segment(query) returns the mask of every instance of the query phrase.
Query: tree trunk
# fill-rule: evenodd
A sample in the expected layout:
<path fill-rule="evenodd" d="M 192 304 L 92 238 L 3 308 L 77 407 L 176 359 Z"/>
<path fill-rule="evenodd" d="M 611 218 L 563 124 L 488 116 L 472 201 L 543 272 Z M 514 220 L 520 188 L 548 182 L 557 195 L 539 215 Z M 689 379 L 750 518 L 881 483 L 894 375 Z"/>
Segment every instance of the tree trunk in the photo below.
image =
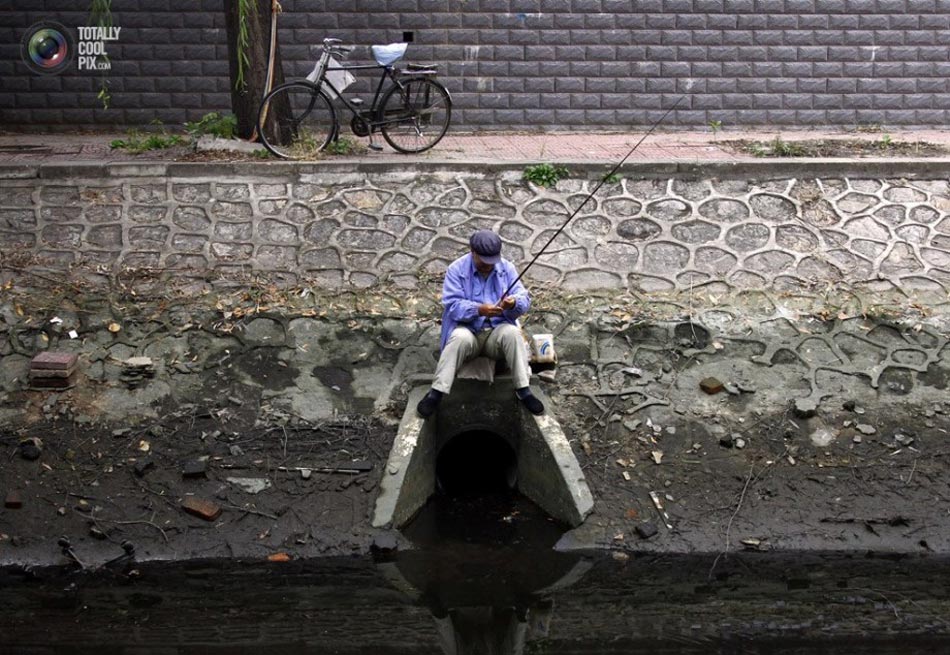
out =
<path fill-rule="evenodd" d="M 226 17 L 232 110 L 237 120 L 238 137 L 248 139 L 255 131 L 259 107 L 264 95 L 267 75 L 271 28 L 271 0 L 247 0 L 250 10 L 247 16 L 248 43 L 246 51 L 248 61 L 244 71 L 244 87 L 236 87 L 238 76 L 238 41 L 240 30 L 239 0 L 223 0 Z M 275 44 L 273 89 L 284 81 L 279 44 Z"/>

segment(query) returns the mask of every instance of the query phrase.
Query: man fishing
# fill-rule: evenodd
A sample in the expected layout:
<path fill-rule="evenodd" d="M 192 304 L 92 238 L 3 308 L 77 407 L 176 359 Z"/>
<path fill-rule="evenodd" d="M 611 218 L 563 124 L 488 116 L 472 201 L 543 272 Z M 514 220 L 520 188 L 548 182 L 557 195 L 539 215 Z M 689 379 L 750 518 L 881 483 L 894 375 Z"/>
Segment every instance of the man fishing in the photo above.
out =
<path fill-rule="evenodd" d="M 470 237 L 470 252 L 455 260 L 447 269 L 443 287 L 443 311 L 441 337 L 441 352 L 432 387 L 417 405 L 417 412 L 426 419 L 435 412 L 443 396 L 451 391 L 457 370 L 468 360 L 481 355 L 497 360 L 504 359 L 512 373 L 516 395 L 528 410 L 535 414 L 544 413 L 544 405 L 529 389 L 530 368 L 524 342 L 517 321 L 530 307 L 530 297 L 512 263 L 501 257 L 502 240 L 491 230 L 478 230 Z"/>

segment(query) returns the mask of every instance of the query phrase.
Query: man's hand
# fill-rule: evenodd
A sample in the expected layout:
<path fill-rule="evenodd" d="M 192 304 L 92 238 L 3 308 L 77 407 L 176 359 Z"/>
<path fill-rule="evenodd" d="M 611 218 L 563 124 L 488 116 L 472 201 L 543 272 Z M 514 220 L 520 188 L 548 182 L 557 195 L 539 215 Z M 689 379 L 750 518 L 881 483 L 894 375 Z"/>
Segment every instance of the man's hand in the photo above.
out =
<path fill-rule="evenodd" d="M 478 315 L 486 317 L 493 317 L 500 316 L 503 310 L 502 307 L 488 303 L 485 303 L 478 306 Z"/>
<path fill-rule="evenodd" d="M 509 310 L 514 308 L 516 304 L 516 298 L 513 296 L 506 296 L 499 304 L 502 310 Z"/>

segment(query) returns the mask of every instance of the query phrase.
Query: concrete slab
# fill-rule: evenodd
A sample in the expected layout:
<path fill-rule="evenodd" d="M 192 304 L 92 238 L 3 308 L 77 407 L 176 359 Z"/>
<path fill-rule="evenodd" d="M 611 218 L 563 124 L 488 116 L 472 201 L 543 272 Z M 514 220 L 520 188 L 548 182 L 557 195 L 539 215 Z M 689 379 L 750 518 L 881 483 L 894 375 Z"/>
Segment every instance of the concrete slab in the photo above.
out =
<path fill-rule="evenodd" d="M 425 421 L 416 414 L 415 407 L 426 391 L 425 387 L 416 388 L 410 393 L 405 412 L 390 454 L 373 518 L 373 527 L 399 527 L 405 526 L 435 491 L 437 456 L 443 446 L 462 433 L 481 430 L 493 432 L 508 441 L 517 456 L 519 490 L 554 518 L 575 527 L 581 524 L 593 507 L 593 498 L 578 462 L 560 426 L 551 412 L 535 417 L 516 400 L 509 376 L 501 376 L 494 385 L 472 380 L 456 380 L 452 393 L 444 398 L 436 415 Z M 550 410 L 551 402 L 539 389 L 533 389 Z"/>

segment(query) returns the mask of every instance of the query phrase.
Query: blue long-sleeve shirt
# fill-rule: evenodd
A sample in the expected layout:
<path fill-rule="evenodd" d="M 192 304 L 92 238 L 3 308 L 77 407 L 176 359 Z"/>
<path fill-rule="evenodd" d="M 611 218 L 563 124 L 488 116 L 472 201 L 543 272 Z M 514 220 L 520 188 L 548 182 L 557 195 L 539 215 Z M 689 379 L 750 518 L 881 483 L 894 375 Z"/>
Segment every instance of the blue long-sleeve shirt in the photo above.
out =
<path fill-rule="evenodd" d="M 495 317 L 483 317 L 478 314 L 479 305 L 485 303 L 496 304 L 502 299 L 502 295 L 508 287 L 518 276 L 516 269 L 509 261 L 503 258 L 496 264 L 491 274 L 485 279 L 476 270 L 471 252 L 454 261 L 447 269 L 443 286 L 442 300 L 444 309 L 443 313 L 440 348 L 444 348 L 453 330 L 461 325 L 476 333 L 487 325 L 493 327 L 503 323 L 517 324 L 517 319 L 530 308 L 530 295 L 519 280 L 508 294 L 516 299 L 515 307 L 503 311 L 502 315 Z"/>

